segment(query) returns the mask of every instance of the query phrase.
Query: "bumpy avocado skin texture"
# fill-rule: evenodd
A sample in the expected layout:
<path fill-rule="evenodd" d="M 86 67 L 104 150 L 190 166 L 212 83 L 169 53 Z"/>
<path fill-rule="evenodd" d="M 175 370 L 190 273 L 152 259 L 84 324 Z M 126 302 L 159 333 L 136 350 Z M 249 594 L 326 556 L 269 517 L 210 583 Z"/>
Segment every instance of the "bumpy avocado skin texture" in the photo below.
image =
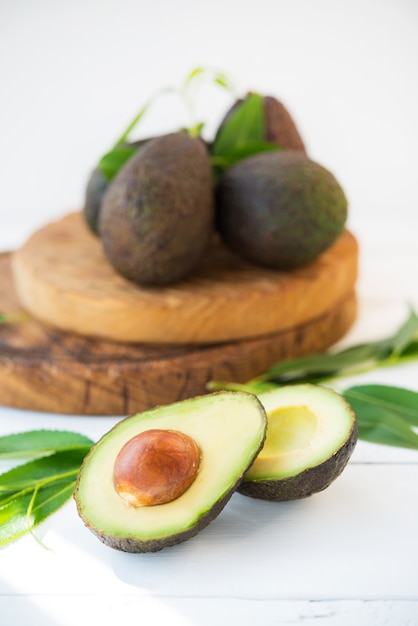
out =
<path fill-rule="evenodd" d="M 105 254 L 112 265 L 120 274 L 141 285 L 159 286 L 168 285 L 185 277 L 192 272 L 208 247 L 213 233 L 214 221 L 214 204 L 211 167 L 207 147 L 201 139 L 192 137 L 183 131 L 159 137 L 147 143 L 138 154 L 133 156 L 113 180 L 104 198 L 99 219 L 99 231 Z"/>
<path fill-rule="evenodd" d="M 141 414 L 130 416 L 119 422 L 92 447 L 84 460 L 79 472 L 73 496 L 77 507 L 77 511 L 85 525 L 102 543 L 116 550 L 133 553 L 156 552 L 191 539 L 216 518 L 226 505 L 242 481 L 246 472 L 262 448 L 266 437 L 267 416 L 261 403 L 254 395 L 244 392 L 221 391 L 196 397 L 167 406 L 156 407 Z M 190 496 L 189 502 L 198 507 L 190 513 L 191 519 L 169 532 L 160 531 L 156 537 L 142 537 L 136 522 L 134 531 L 126 532 L 116 531 L 101 511 L 102 504 L 95 502 L 89 505 L 95 511 L 93 520 L 86 501 L 89 495 L 88 480 L 93 480 L 93 492 L 99 492 L 105 496 L 105 511 L 107 516 L 125 515 L 126 505 L 117 502 L 109 477 L 109 468 L 113 463 L 113 458 L 109 459 L 115 452 L 108 444 L 118 438 L 116 454 L 126 439 L 131 437 L 125 434 L 120 440 L 120 430 L 131 434 L 141 432 L 142 419 L 153 428 L 173 428 L 193 436 L 187 426 L 187 416 L 201 414 L 201 433 L 211 433 L 212 440 L 210 452 L 204 437 L 198 442 L 202 451 L 200 475 L 196 480 L 195 490 Z M 232 467 L 228 476 L 222 475 L 223 484 L 221 488 L 213 486 L 213 450 L 219 450 L 219 454 L 228 455 L 228 450 L 222 449 L 222 433 L 220 425 L 231 428 L 229 436 L 236 448 L 235 459 L 239 456 L 239 467 Z M 146 508 L 155 508 L 162 518 L 170 520 L 173 516 L 173 508 L 179 505 L 175 502 Z M 214 407 L 226 404 L 227 414 L 220 413 L 211 430 L 212 414 L 204 411 L 210 402 Z M 101 455 L 100 467 L 90 462 Z M 246 434 L 242 434 L 241 416 L 245 421 Z M 103 455 L 103 445 L 108 452 Z M 233 423 L 236 427 L 227 426 Z"/>
<path fill-rule="evenodd" d="M 314 260 L 334 243 L 344 229 L 348 211 L 347 197 L 332 173 L 300 152 L 293 151 L 265 152 L 248 158 L 231 167 L 220 179 L 216 193 L 217 215 L 217 227 L 224 241 L 232 250 L 253 263 L 279 270 L 290 270 L 306 264 Z"/>
<path fill-rule="evenodd" d="M 355 420 L 350 435 L 345 444 L 328 459 L 319 465 L 307 469 L 297 475 L 278 480 L 245 481 L 238 487 L 238 491 L 242 494 L 253 498 L 279 502 L 305 498 L 324 490 L 342 473 L 348 462 L 356 445 L 358 437 L 358 426 Z"/>
<path fill-rule="evenodd" d="M 306 154 L 306 147 L 294 120 L 282 102 L 271 96 L 265 96 L 263 100 L 266 123 L 266 132 L 265 137 L 266 141 L 274 143 L 281 146 L 286 150 L 295 150 Z"/>

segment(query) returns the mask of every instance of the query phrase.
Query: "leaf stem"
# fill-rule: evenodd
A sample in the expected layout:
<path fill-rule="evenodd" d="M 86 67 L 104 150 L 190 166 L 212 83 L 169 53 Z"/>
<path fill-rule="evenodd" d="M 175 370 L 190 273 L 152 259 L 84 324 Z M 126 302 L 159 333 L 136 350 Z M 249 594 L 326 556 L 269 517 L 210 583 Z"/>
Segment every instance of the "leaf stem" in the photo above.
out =
<path fill-rule="evenodd" d="M 74 476 L 78 475 L 79 468 L 46 478 L 37 480 L 30 484 L 26 482 L 17 483 L 3 486 L 0 483 L 0 491 L 12 491 L 16 494 L 23 495 L 30 492 L 33 488 L 38 489 L 60 480 Z M 14 499 L 11 495 L 9 499 Z M 7 500 L 3 501 L 6 502 Z"/>

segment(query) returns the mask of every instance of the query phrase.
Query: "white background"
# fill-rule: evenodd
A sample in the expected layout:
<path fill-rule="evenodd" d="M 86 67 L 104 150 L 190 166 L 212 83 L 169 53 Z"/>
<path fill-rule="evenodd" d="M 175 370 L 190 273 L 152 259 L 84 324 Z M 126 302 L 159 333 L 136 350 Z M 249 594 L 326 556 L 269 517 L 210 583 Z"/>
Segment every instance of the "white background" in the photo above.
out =
<path fill-rule="evenodd" d="M 331 169 L 345 189 L 350 201 L 350 225 L 367 244 L 382 242 L 381 220 L 390 221 L 390 234 L 399 243 L 413 243 L 416 235 L 405 225 L 417 211 L 416 180 L 418 129 L 418 2 L 412 0 L 84 0 L 0 0 L 0 248 L 20 245 L 35 227 L 82 205 L 85 182 L 91 169 L 149 97 L 165 86 L 179 87 L 186 75 L 198 65 L 226 71 L 241 94 L 250 89 L 274 95 L 283 101 L 293 115 L 306 142 L 311 157 Z M 188 120 L 175 97 L 161 98 L 138 129 L 138 136 L 173 130 Z M 206 87 L 197 101 L 199 116 L 207 122 L 207 132 L 210 136 L 230 102 L 229 95 L 214 87 Z M 3 240 L 1 224 L 13 225 L 13 237 Z"/>

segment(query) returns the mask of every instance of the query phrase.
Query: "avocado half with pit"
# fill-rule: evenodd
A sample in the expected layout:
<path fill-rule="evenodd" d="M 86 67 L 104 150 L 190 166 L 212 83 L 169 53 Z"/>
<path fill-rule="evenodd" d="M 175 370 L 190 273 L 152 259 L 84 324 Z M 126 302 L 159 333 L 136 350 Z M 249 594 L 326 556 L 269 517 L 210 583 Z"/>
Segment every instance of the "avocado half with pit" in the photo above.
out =
<path fill-rule="evenodd" d="M 264 447 L 246 474 L 238 490 L 245 495 L 265 500 L 282 501 L 304 498 L 327 488 L 341 473 L 348 462 L 357 442 L 358 430 L 355 414 L 343 397 L 332 390 L 323 386 L 307 384 L 294 384 L 262 393 L 258 396 L 266 411 L 268 419 L 267 434 Z"/>
<path fill-rule="evenodd" d="M 222 391 L 155 408 L 122 420 L 93 446 L 80 469 L 74 494 L 78 512 L 87 527 L 106 545 L 127 552 L 154 552 L 189 539 L 209 524 L 222 510 L 242 480 L 246 471 L 254 461 L 264 442 L 267 422 L 264 408 L 256 396 L 244 392 Z"/>

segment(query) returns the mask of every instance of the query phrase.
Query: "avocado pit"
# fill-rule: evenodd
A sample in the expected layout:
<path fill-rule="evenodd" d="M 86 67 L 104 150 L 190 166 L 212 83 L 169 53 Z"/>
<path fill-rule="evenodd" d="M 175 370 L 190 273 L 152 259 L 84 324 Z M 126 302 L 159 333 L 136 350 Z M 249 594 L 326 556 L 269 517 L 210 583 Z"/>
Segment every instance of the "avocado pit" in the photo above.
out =
<path fill-rule="evenodd" d="M 160 429 L 151 429 L 142 432 L 127 441 L 121 449 L 116 458 L 113 470 L 113 484 L 120 497 L 131 507 L 152 506 L 172 502 L 181 496 L 190 486 L 194 482 L 199 470 L 201 454 L 198 444 L 188 435 L 179 431 Z"/>

